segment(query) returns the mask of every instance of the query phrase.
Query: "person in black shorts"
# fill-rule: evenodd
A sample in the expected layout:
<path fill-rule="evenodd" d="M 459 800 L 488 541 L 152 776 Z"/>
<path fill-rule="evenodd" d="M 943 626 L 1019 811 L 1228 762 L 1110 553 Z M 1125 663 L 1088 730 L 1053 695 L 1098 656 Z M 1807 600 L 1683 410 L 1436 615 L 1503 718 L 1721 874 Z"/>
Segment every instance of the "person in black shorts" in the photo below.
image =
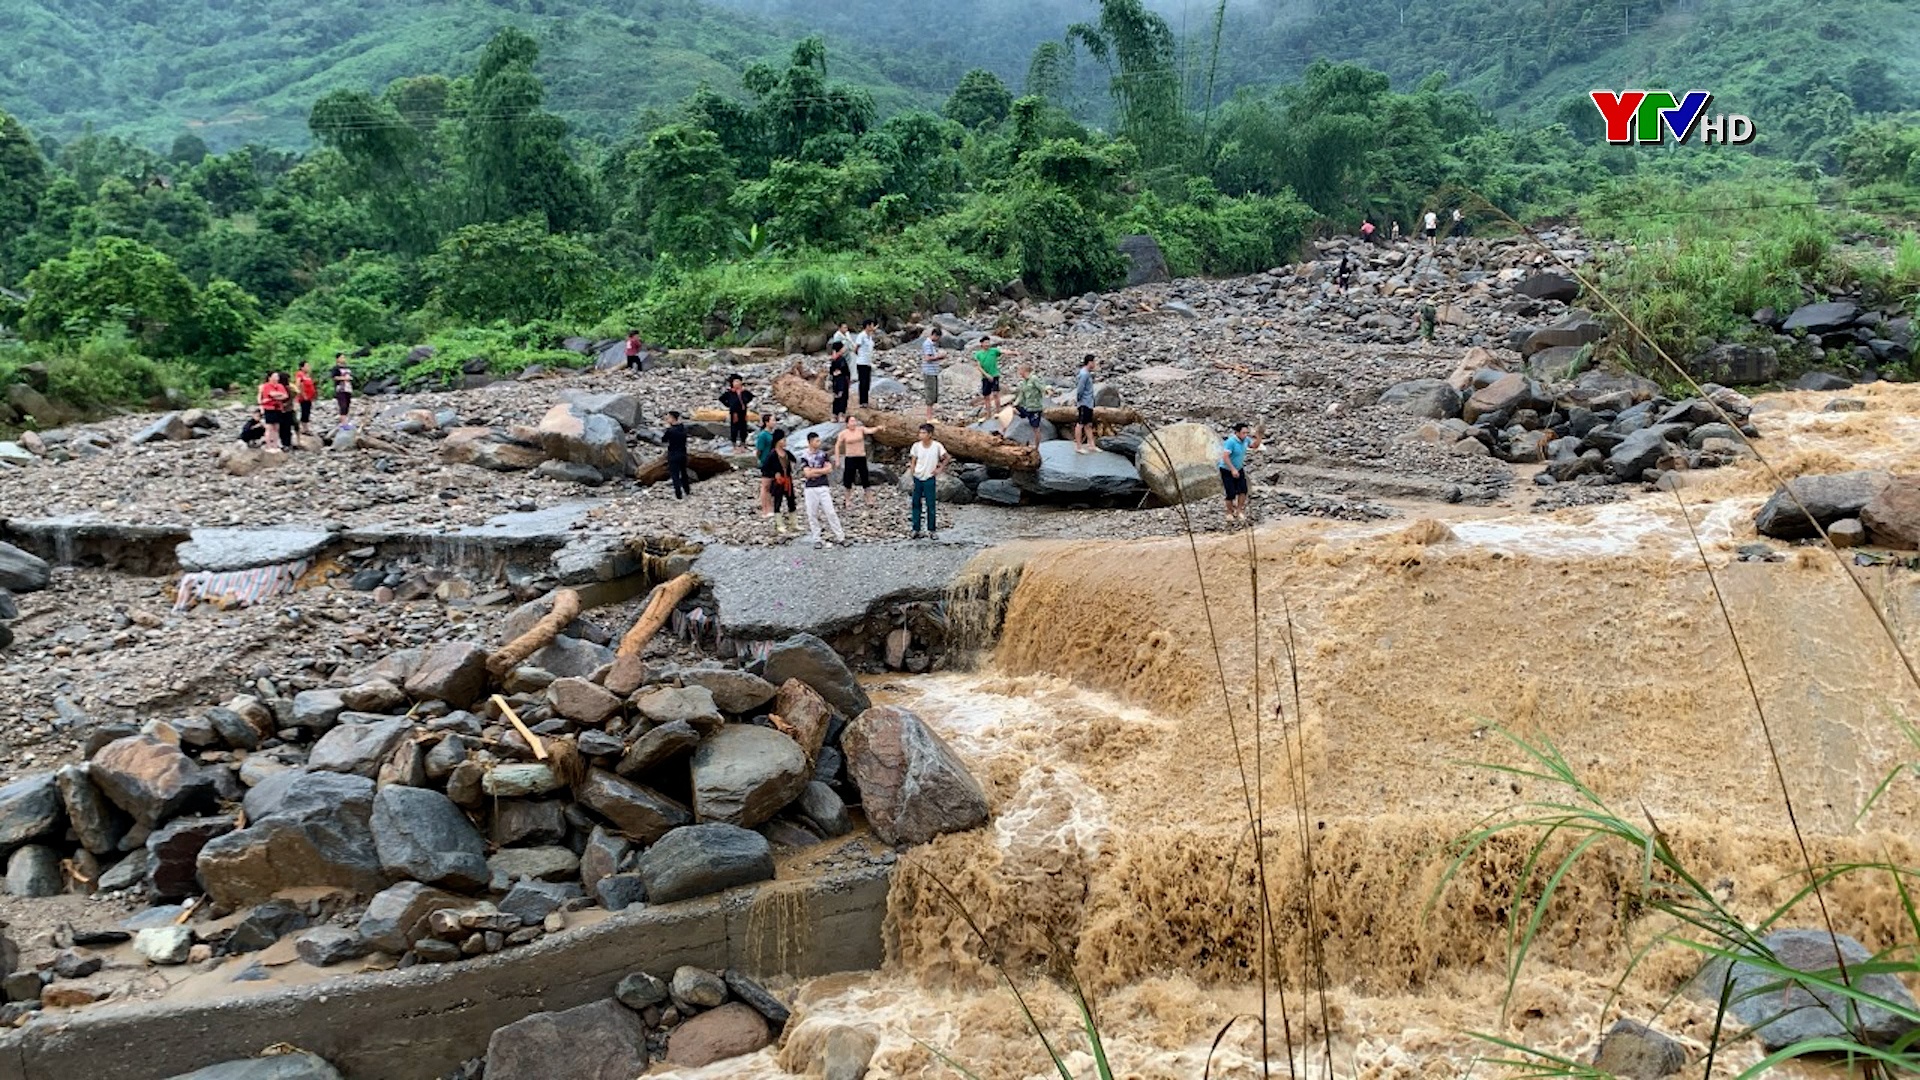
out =
<path fill-rule="evenodd" d="M 746 452 L 749 438 L 749 408 L 754 399 L 753 393 L 745 389 L 743 377 L 733 374 L 728 381 L 728 387 L 720 396 L 720 401 L 727 410 L 729 422 L 729 438 L 735 453 Z"/>
<path fill-rule="evenodd" d="M 331 374 L 339 420 L 339 427 L 347 428 L 353 395 L 353 378 L 345 353 L 337 353 L 335 359 Z"/>
<path fill-rule="evenodd" d="M 675 499 L 680 500 L 690 493 L 688 440 L 689 433 L 677 411 L 668 411 L 666 418 L 668 422 L 663 431 L 663 439 L 666 449 L 666 464 Z"/>
<path fill-rule="evenodd" d="M 870 510 L 874 505 L 869 468 L 867 441 L 869 434 L 858 417 L 850 416 L 845 429 L 835 438 L 834 453 L 842 461 L 843 481 L 849 512 L 852 508 L 853 492 L 856 486 L 861 489 L 863 507 Z"/>
<path fill-rule="evenodd" d="M 771 515 L 774 519 L 777 533 L 784 535 L 798 526 L 794 520 L 797 510 L 793 481 L 793 457 L 787 446 L 788 432 L 777 428 L 772 432 L 773 441 L 768 453 L 761 461 L 761 474 L 771 496 Z M 784 501 L 785 513 L 780 510 Z"/>

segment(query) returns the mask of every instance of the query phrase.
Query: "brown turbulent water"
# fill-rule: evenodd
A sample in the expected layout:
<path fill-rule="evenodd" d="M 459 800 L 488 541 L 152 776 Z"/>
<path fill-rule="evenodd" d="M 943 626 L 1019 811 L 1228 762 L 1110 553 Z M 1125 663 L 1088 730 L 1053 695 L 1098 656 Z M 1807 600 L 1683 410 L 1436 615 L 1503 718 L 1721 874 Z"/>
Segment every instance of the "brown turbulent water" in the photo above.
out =
<path fill-rule="evenodd" d="M 1643 909 L 1641 852 L 1606 846 L 1586 856 L 1567 878 L 1509 995 L 1510 917 L 1522 886 L 1528 847 L 1520 838 L 1484 847 L 1449 877 L 1453 843 L 1492 813 L 1570 792 L 1486 767 L 1523 761 L 1501 732 L 1553 743 L 1594 792 L 1634 825 L 1656 824 L 1690 868 L 1741 916 L 1756 920 L 1794 895 L 1798 862 L 1766 740 L 1702 560 L 1671 496 L 1540 516 L 1365 526 L 1274 524 L 1252 537 L 1031 548 L 986 560 L 955 592 L 985 604 L 1001 639 L 980 670 L 894 685 L 879 696 L 920 711 L 974 764 L 996 806 L 993 826 L 908 853 L 893 890 L 887 972 L 819 980 L 798 989 L 802 1014 L 864 1024 L 883 1036 L 873 1077 L 955 1076 L 934 1049 L 988 1079 L 1056 1076 L 985 956 L 998 958 L 1024 988 L 1077 1078 L 1094 1075 L 1070 998 L 1045 976 L 1070 966 L 1095 998 L 1117 1076 L 1199 1078 L 1215 1034 L 1236 1015 L 1259 1012 L 1259 871 L 1248 805 L 1264 820 L 1265 880 L 1278 932 L 1278 992 L 1268 997 L 1273 1075 L 1330 1075 L 1372 1078 L 1502 1075 L 1479 1031 L 1569 1056 L 1586 1053 L 1617 1015 L 1637 1017 L 1704 1047 L 1712 1012 L 1679 993 L 1698 965 L 1696 953 L 1655 939 L 1669 926 Z M 1902 775 L 1863 819 L 1859 813 L 1883 778 L 1920 754 L 1901 731 L 1920 695 L 1849 574 L 1857 574 L 1910 655 L 1920 655 L 1920 577 L 1904 569 L 1854 568 L 1812 549 L 1775 564 L 1733 561 L 1769 479 L 1757 467 L 1715 474 L 1682 493 L 1753 674 L 1795 810 L 1817 859 L 1914 862 L 1920 776 Z M 1782 395 L 1760 416 L 1769 455 L 1789 474 L 1868 465 L 1920 472 L 1920 391 L 1869 389 L 1867 413 L 1819 414 L 1820 395 Z M 1837 926 L 1874 948 L 1913 944 L 1886 876 L 1858 875 L 1829 890 Z M 1243 1020 L 1213 1056 L 1213 1076 L 1260 1077 L 1258 1028 Z M 937 877 L 961 897 L 992 943 L 983 949 L 932 882 Z M 779 1076 L 770 1054 L 690 1076 Z M 1743 1043 L 1720 1066 L 1734 1071 L 1760 1056 Z M 1298 665 L 1297 709 L 1285 649 L 1290 636 Z"/>

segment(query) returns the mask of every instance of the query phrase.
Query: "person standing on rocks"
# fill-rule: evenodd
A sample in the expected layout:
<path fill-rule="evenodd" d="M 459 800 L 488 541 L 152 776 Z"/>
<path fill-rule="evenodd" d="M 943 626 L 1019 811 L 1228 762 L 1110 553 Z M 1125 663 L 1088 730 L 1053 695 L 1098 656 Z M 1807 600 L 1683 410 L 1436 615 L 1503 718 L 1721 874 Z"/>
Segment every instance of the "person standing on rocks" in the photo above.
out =
<path fill-rule="evenodd" d="M 857 483 L 862 492 L 862 508 L 869 511 L 874 507 L 866 441 L 869 435 L 858 416 L 849 416 L 847 426 L 836 438 L 833 451 L 841 465 L 848 510 L 852 510 L 854 489 Z"/>
<path fill-rule="evenodd" d="M 297 367 L 294 389 L 298 403 L 298 413 L 299 431 L 303 434 L 309 434 L 312 408 L 317 396 L 317 387 L 311 374 L 309 362 L 303 359 Z"/>
<path fill-rule="evenodd" d="M 1390 243 L 1396 245 L 1400 242 L 1402 232 L 1400 224 L 1396 218 L 1391 221 Z"/>
<path fill-rule="evenodd" d="M 638 372 L 644 369 L 642 359 L 643 343 L 637 330 L 631 330 L 625 344 L 625 369 L 629 372 Z"/>
<path fill-rule="evenodd" d="M 831 528 L 837 543 L 846 544 L 846 538 L 834 505 L 831 488 L 832 458 L 822 446 L 818 432 L 808 432 L 807 447 L 800 460 L 804 482 L 806 511 L 813 542 L 817 549 L 829 546 L 822 536 L 821 524 L 823 519 Z"/>
<path fill-rule="evenodd" d="M 1047 389 L 1046 384 L 1034 374 L 1030 364 L 1023 364 L 1019 369 L 1020 381 L 1015 392 L 1015 411 L 1017 416 L 1029 424 L 1033 445 L 1037 451 L 1041 438 Z"/>
<path fill-rule="evenodd" d="M 987 419 L 993 419 L 1001 410 L 1001 359 L 1004 351 L 989 338 L 982 340 L 980 349 L 975 351 L 974 358 L 982 373 L 981 395 L 984 414 Z"/>
<path fill-rule="evenodd" d="M 1363 223 L 1360 229 L 1360 234 L 1363 241 L 1367 243 L 1372 244 L 1376 242 L 1376 228 L 1369 217 L 1363 217 Z"/>
<path fill-rule="evenodd" d="M 1262 435 L 1258 432 L 1249 433 L 1249 425 L 1243 421 L 1234 425 L 1230 436 L 1224 441 L 1220 462 L 1220 474 L 1225 494 L 1226 515 L 1230 522 L 1245 521 L 1249 487 L 1245 472 L 1246 459 L 1249 450 L 1258 449 L 1261 444 Z"/>
<path fill-rule="evenodd" d="M 1094 410 L 1096 398 L 1093 379 L 1096 358 L 1094 354 L 1088 352 L 1083 359 L 1082 365 L 1076 377 L 1075 397 L 1076 415 L 1075 440 L 1076 453 L 1089 454 L 1096 452 L 1094 433 Z"/>
<path fill-rule="evenodd" d="M 1458 238 L 1464 235 L 1465 229 L 1465 223 L 1462 211 L 1456 207 L 1451 213 L 1450 237 Z"/>
<path fill-rule="evenodd" d="M 1420 333 L 1423 340 L 1430 343 L 1434 340 L 1437 321 L 1437 309 L 1430 303 L 1424 303 L 1420 311 Z"/>
<path fill-rule="evenodd" d="M 938 327 L 929 324 L 921 338 L 921 372 L 927 421 L 935 420 L 935 408 L 939 401 L 940 365 L 941 355 L 938 348 Z"/>
<path fill-rule="evenodd" d="M 783 428 L 772 431 L 772 446 L 761 462 L 761 473 L 765 490 L 771 502 L 765 515 L 774 519 L 777 533 L 784 535 L 796 527 L 794 519 L 797 509 L 794 492 L 793 473 L 794 459 L 786 443 L 787 433 Z M 785 511 L 780 510 L 784 502 Z"/>
<path fill-rule="evenodd" d="M 287 451 L 293 448 L 294 405 L 292 392 L 282 371 L 272 371 L 258 390 L 258 404 L 262 411 L 265 424 L 277 430 L 278 446 L 267 448 L 271 451 Z"/>
<path fill-rule="evenodd" d="M 869 318 L 864 321 L 861 331 L 853 339 L 853 360 L 856 377 L 858 405 L 863 408 L 869 407 L 873 370 L 872 356 L 875 345 L 876 320 Z"/>
<path fill-rule="evenodd" d="M 771 517 L 773 513 L 773 493 L 771 489 L 771 481 L 766 469 L 776 436 L 772 426 L 772 418 L 770 413 L 763 412 L 760 417 L 760 430 L 754 435 L 754 444 L 756 463 L 761 469 L 762 481 L 759 500 L 760 513 L 764 517 Z"/>
<path fill-rule="evenodd" d="M 350 428 L 349 417 L 353 395 L 353 379 L 350 367 L 346 363 L 346 353 L 337 353 L 331 375 L 339 419 L 338 426 L 342 429 Z"/>
<path fill-rule="evenodd" d="M 663 431 L 663 440 L 666 450 L 666 464 L 675 499 L 680 500 L 690 493 L 688 443 L 689 433 L 678 411 L 669 411 L 666 416 L 667 424 Z"/>
<path fill-rule="evenodd" d="M 935 513 L 939 477 L 944 474 L 949 456 L 944 446 L 934 439 L 934 426 L 930 423 L 923 423 L 919 430 L 919 438 L 909 449 L 912 477 L 912 539 L 922 539 L 921 512 L 924 501 L 926 517 L 925 537 L 937 540 L 937 527 Z"/>
<path fill-rule="evenodd" d="M 1336 284 L 1342 295 L 1348 290 L 1351 278 L 1351 267 L 1349 255 L 1343 251 L 1335 277 Z"/>
<path fill-rule="evenodd" d="M 744 452 L 747 447 L 749 431 L 749 407 L 754 399 L 752 392 L 745 389 L 742 377 L 736 374 L 729 377 L 728 388 L 719 396 L 728 413 L 730 441 L 735 452 Z"/>
<path fill-rule="evenodd" d="M 842 423 L 847 421 L 851 383 L 851 375 L 846 352 L 846 342 L 836 343 L 829 361 L 829 382 L 832 395 L 832 420 Z"/>
<path fill-rule="evenodd" d="M 1429 210 L 1424 215 L 1424 234 L 1430 250 L 1436 246 L 1438 229 L 1438 217 L 1436 212 Z"/>
<path fill-rule="evenodd" d="M 843 321 L 839 323 L 836 329 L 829 339 L 828 344 L 830 348 L 837 347 L 844 347 L 849 349 L 853 346 L 854 335 L 849 328 L 849 324 Z"/>

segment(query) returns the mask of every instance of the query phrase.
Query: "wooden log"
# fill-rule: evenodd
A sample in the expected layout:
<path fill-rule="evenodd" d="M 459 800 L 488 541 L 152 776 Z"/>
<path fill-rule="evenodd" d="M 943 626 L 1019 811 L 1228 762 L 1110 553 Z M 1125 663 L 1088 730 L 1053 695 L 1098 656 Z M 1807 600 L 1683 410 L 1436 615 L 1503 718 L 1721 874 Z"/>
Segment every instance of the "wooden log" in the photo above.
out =
<path fill-rule="evenodd" d="M 1039 455 L 1031 445 L 1011 442 L 993 434 L 935 421 L 934 436 L 953 458 L 1033 472 L 1039 468 Z M 812 423 L 824 422 L 832 418 L 830 395 L 800 374 L 790 372 L 775 378 L 773 386 L 775 397 L 790 411 Z M 860 418 L 872 437 L 882 445 L 904 448 L 918 441 L 922 418 L 870 408 L 854 407 L 851 414 Z"/>
<path fill-rule="evenodd" d="M 690 573 L 683 573 L 655 589 L 641 615 L 622 640 L 616 652 L 617 657 L 639 656 L 650 641 L 666 624 L 675 608 L 698 586 L 698 578 Z"/>
<path fill-rule="evenodd" d="M 734 465 L 724 456 L 704 451 L 690 451 L 688 457 L 688 470 L 694 479 L 704 481 L 714 476 L 733 471 Z M 667 458 L 663 455 L 636 471 L 636 480 L 644 487 L 668 480 Z"/>
<path fill-rule="evenodd" d="M 1094 409 L 1093 423 L 1097 428 L 1119 428 L 1142 421 L 1139 413 L 1135 409 L 1105 407 Z M 1043 411 L 1043 418 L 1057 426 L 1070 427 L 1078 422 L 1077 409 L 1073 406 L 1048 406 Z"/>
<path fill-rule="evenodd" d="M 552 642 L 559 632 L 576 619 L 582 609 L 579 594 L 571 589 L 562 589 L 555 592 L 551 611 L 527 631 L 490 655 L 487 661 L 488 670 L 496 678 L 501 678 L 531 655 Z"/>

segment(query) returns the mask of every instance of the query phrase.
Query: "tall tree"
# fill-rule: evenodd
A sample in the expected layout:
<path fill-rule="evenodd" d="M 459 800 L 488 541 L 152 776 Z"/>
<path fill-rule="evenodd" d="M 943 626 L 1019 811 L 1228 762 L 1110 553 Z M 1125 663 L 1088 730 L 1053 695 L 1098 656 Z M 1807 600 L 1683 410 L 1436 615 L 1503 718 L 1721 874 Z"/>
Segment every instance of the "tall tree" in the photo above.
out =
<path fill-rule="evenodd" d="M 24 233 L 36 217 L 39 205 L 48 183 L 48 171 L 40 150 L 23 124 L 10 114 L 0 110 L 0 244 Z"/>
<path fill-rule="evenodd" d="M 1100 0 L 1100 15 L 1096 24 L 1077 23 L 1067 29 L 1067 42 L 1083 47 L 1110 70 L 1109 89 L 1123 134 L 1139 148 L 1143 163 L 1151 167 L 1177 162 L 1185 152 L 1186 134 L 1174 35 L 1163 18 L 1145 8 L 1139 0 Z"/>
<path fill-rule="evenodd" d="M 545 88 L 532 69 L 540 51 L 533 37 L 511 27 L 498 32 L 484 50 L 475 73 L 465 121 L 465 141 L 473 215 L 480 220 L 494 221 L 538 213 L 551 231 L 564 232 L 590 228 L 598 215 L 593 192 L 586 176 L 566 150 L 566 122 L 542 109 Z"/>

